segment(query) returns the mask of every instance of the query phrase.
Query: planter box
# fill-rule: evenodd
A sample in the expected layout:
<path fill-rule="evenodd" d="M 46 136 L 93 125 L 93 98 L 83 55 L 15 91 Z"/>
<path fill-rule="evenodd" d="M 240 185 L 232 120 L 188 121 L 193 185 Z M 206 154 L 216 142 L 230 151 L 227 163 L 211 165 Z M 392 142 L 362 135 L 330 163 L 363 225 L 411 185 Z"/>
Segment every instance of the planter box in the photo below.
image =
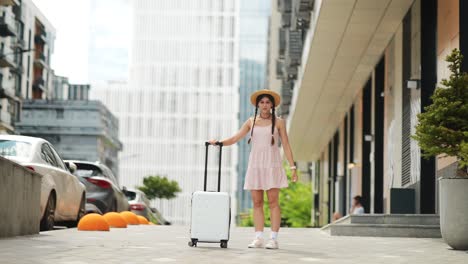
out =
<path fill-rule="evenodd" d="M 468 183 L 468 179 L 454 178 L 456 179 L 442 178 L 439 180 L 440 188 L 439 198 L 440 208 L 440 224 L 442 236 L 447 244 L 454 249 L 461 250 L 468 250 Z"/>

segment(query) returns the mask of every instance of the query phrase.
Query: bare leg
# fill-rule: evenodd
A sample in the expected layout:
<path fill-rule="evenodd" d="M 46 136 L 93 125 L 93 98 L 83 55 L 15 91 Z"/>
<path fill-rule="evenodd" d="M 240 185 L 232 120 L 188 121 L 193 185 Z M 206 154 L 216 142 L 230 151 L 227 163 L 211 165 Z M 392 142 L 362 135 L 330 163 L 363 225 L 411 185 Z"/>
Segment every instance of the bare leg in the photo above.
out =
<path fill-rule="evenodd" d="M 271 217 L 271 230 L 274 232 L 278 232 L 280 228 L 281 219 L 281 215 L 279 203 L 279 193 L 280 189 L 276 188 L 268 190 L 267 191 L 268 201 L 271 214 L 270 219 Z"/>
<path fill-rule="evenodd" d="M 264 191 L 262 190 L 251 190 L 251 196 L 252 196 L 254 215 L 253 213 L 255 230 L 257 232 L 262 231 L 263 233 L 264 227 L 264 213 L 263 209 L 264 201 L 263 196 L 264 198 Z"/>

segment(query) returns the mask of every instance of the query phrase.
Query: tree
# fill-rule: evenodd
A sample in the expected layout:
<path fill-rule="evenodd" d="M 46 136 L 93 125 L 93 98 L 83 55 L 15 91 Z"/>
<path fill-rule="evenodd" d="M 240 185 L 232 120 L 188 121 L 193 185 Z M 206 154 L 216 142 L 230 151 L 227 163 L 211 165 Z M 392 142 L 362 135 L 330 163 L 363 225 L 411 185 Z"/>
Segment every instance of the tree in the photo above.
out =
<path fill-rule="evenodd" d="M 465 72 L 461 72 L 461 64 L 463 57 L 459 50 L 454 49 L 451 54 L 447 56 L 446 61 L 450 63 L 448 67 L 451 73 L 449 79 L 443 79 L 441 83 L 444 87 L 438 87 L 431 97 L 433 103 L 425 108 L 425 112 L 418 115 L 419 122 L 416 128 L 416 134 L 412 137 L 417 140 L 422 151 L 422 156 L 426 158 L 443 154 L 445 155 L 457 157 L 459 169 L 457 175 L 467 177 L 468 157 L 468 74 Z"/>
<path fill-rule="evenodd" d="M 280 195 L 279 202 L 281 210 L 281 226 L 296 227 L 305 227 L 310 225 L 311 221 L 312 197 L 312 187 L 310 183 L 305 183 L 299 182 L 293 183 L 290 181 L 289 187 L 280 190 Z M 265 219 L 265 226 L 271 226 L 270 213 L 267 196 L 265 192 L 264 202 L 265 201 L 264 207 Z M 253 226 L 253 210 L 250 210 L 248 216 L 241 221 L 241 226 Z M 291 172 L 287 167 L 286 171 L 289 181 L 291 178 Z"/>
<path fill-rule="evenodd" d="M 170 199 L 175 198 L 177 193 L 181 192 L 181 189 L 176 181 L 168 181 L 167 177 L 155 176 L 148 176 L 143 179 L 143 186 L 137 187 L 140 191 L 144 192 L 148 199 L 161 198 Z"/>

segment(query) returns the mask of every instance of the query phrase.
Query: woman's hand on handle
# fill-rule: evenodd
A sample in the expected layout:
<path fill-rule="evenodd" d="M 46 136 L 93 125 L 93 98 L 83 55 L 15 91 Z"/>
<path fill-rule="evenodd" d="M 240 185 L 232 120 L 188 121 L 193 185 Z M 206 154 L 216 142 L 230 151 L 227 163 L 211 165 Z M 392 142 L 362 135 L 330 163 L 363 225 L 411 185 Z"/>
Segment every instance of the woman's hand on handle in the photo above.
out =
<path fill-rule="evenodd" d="M 236 143 L 248 133 L 250 129 L 250 122 L 248 119 L 242 126 L 240 130 L 235 134 L 231 137 L 226 139 L 220 140 L 219 141 L 212 139 L 208 141 L 206 141 L 213 145 L 216 145 L 217 142 L 221 142 L 223 145 L 224 146 L 228 146 L 232 145 Z"/>
<path fill-rule="evenodd" d="M 210 143 L 212 145 L 216 145 L 216 144 L 218 141 L 219 140 L 211 139 L 206 142 Z"/>

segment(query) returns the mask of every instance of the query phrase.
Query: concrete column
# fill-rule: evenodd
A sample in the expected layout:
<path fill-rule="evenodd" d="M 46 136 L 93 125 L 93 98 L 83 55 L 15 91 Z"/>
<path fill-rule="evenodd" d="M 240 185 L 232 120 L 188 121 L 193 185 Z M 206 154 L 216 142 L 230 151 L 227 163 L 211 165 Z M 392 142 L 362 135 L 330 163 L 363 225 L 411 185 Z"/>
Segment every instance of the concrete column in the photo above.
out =
<path fill-rule="evenodd" d="M 461 66 L 461 70 L 465 72 L 468 72 L 468 1 L 464 0 L 459 0 L 459 35 L 460 41 L 459 39 L 460 50 L 463 55 L 464 55 L 464 59 Z"/>
<path fill-rule="evenodd" d="M 424 108 L 432 103 L 430 97 L 433 93 L 437 83 L 437 0 L 426 0 L 421 2 L 421 87 L 421 112 L 424 112 Z M 435 162 L 434 158 L 427 159 L 421 158 L 420 201 L 420 212 L 424 214 L 431 214 L 435 213 L 435 181 L 436 179 Z"/>

